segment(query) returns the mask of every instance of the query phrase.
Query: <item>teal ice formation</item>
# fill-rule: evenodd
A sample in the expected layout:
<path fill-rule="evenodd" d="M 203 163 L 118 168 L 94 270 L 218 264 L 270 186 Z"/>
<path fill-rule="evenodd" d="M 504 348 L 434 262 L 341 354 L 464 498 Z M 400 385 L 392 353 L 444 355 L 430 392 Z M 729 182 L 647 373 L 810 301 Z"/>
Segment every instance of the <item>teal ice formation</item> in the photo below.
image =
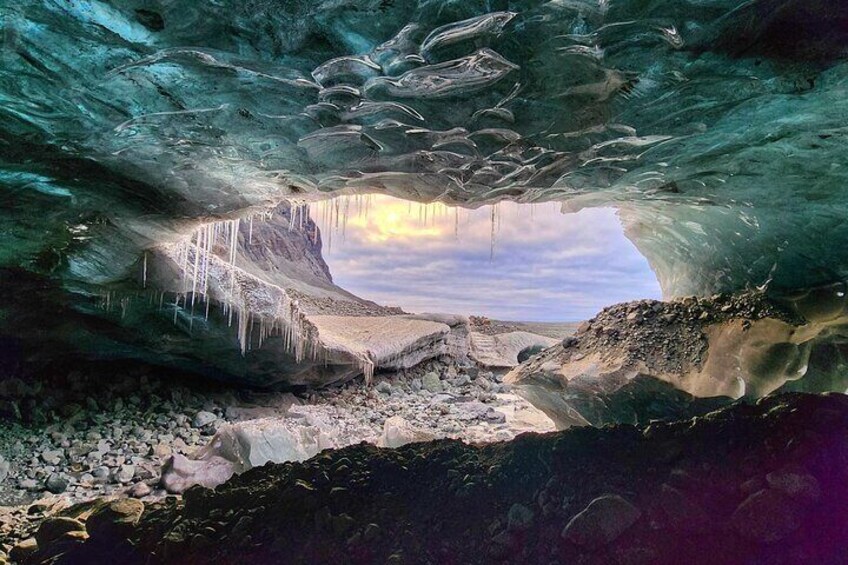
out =
<path fill-rule="evenodd" d="M 297 300 L 254 287 L 290 288 L 267 263 L 249 258 L 233 273 L 251 238 L 249 219 L 276 209 L 311 268 L 290 256 L 288 278 L 330 288 L 329 275 L 320 268 L 320 238 L 301 205 L 337 194 L 385 193 L 411 200 L 472 207 L 502 200 L 525 202 L 561 201 L 565 212 L 591 206 L 617 207 L 627 234 L 652 265 L 668 298 L 761 288 L 775 295 L 796 295 L 805 289 L 827 287 L 828 300 L 845 297 L 841 284 L 848 274 L 848 150 L 848 3 L 823 0 L 322 0 L 222 0 L 213 3 L 158 0 L 15 0 L 0 4 L 0 277 L 3 348 L 15 352 L 46 343 L 57 353 L 80 350 L 111 357 L 156 357 L 158 363 L 194 366 L 215 354 L 214 372 L 284 371 L 274 357 L 246 362 L 232 334 L 274 333 L 247 322 L 238 330 L 223 330 L 258 309 L 262 324 L 298 325 Z M 286 338 L 309 346 L 302 327 Z"/>

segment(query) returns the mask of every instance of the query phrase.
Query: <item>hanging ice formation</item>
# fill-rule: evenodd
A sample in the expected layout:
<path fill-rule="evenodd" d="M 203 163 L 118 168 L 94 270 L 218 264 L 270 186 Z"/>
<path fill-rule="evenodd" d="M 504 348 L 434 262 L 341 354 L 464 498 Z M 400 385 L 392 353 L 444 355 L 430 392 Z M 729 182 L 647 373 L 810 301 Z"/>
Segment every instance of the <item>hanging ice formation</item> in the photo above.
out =
<path fill-rule="evenodd" d="M 238 262 L 241 226 L 246 224 L 246 234 L 242 234 L 242 244 L 252 242 L 254 221 L 269 221 L 274 217 L 270 211 L 261 211 L 242 219 L 211 222 L 199 226 L 182 240 L 159 247 L 180 268 L 181 292 L 176 295 L 174 305 L 174 322 L 177 323 L 181 302 L 183 311 L 187 313 L 191 330 L 198 305 L 204 306 L 204 318 L 208 320 L 210 307 L 213 301 L 218 301 L 229 326 L 235 326 L 242 355 L 254 348 L 260 348 L 269 337 L 281 337 L 283 347 L 298 363 L 308 360 L 321 363 L 328 363 L 329 352 L 322 346 L 317 328 L 309 321 L 298 300 L 287 289 L 261 279 L 239 267 Z M 303 230 L 309 223 L 309 206 L 302 202 L 290 202 L 289 230 Z M 375 363 L 366 352 L 359 356 L 359 367 L 369 383 L 375 370 Z"/>

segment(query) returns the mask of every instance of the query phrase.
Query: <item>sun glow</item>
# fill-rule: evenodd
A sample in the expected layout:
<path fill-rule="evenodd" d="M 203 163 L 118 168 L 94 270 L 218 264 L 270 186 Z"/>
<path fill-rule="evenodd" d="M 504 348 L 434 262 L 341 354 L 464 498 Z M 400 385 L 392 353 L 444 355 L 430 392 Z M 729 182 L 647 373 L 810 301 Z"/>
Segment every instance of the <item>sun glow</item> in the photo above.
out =
<path fill-rule="evenodd" d="M 392 241 L 407 241 L 415 239 L 441 239 L 454 234 L 459 211 L 440 203 L 431 203 L 427 204 L 404 201 L 383 195 L 370 195 L 359 199 L 355 197 L 340 201 L 336 200 L 326 201 L 311 205 L 316 208 L 315 218 L 319 218 L 326 236 L 328 230 L 344 237 L 348 228 L 364 235 L 364 239 L 370 243 L 380 243 Z"/>
<path fill-rule="evenodd" d="M 406 203 L 400 202 L 382 202 L 377 206 L 373 207 L 367 216 L 361 216 L 351 219 L 349 223 L 351 227 L 360 228 L 365 231 L 367 240 L 371 242 L 385 242 L 391 240 L 397 240 L 427 238 L 439 238 L 447 232 L 442 222 L 429 224 L 422 222 L 419 215 L 412 211 Z M 426 205 L 434 209 L 429 212 L 435 212 L 438 207 L 445 208 L 442 204 Z"/>

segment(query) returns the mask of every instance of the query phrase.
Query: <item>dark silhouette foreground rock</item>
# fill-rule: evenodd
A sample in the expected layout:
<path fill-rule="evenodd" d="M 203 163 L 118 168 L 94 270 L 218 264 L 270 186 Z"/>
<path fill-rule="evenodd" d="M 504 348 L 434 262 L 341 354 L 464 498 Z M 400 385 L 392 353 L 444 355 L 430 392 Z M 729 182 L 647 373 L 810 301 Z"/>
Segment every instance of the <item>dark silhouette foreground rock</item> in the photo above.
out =
<path fill-rule="evenodd" d="M 788 394 L 764 399 L 753 405 L 737 404 L 691 420 L 637 427 L 582 428 L 542 435 L 526 434 L 506 443 L 472 446 L 449 440 L 412 444 L 396 449 L 382 449 L 363 444 L 321 453 L 308 461 L 256 467 L 212 490 L 193 486 L 183 496 L 144 506 L 132 499 L 114 502 L 96 511 L 86 522 L 91 538 L 62 549 L 57 563 L 216 563 L 551 563 L 778 563 L 839 563 L 848 542 L 848 396 Z M 35 563 L 40 555 L 55 555 L 51 546 L 39 549 L 28 562 Z"/>

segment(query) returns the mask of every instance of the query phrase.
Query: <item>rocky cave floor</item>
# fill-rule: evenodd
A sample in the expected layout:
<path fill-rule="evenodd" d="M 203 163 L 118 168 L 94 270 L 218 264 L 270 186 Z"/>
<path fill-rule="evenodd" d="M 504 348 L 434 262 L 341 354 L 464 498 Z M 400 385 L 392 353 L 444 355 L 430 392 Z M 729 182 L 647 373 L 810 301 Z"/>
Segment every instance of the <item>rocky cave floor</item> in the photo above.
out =
<path fill-rule="evenodd" d="M 30 544 L 15 551 L 30 562 L 83 563 L 324 563 L 844 563 L 848 537 L 848 397 L 839 394 L 811 395 L 791 393 L 764 398 L 755 404 L 736 404 L 690 420 L 641 426 L 623 425 L 520 436 L 513 441 L 474 446 L 453 439 L 410 444 L 395 450 L 363 444 L 325 452 L 305 462 L 268 465 L 252 469 L 212 491 L 195 486 L 181 497 L 145 502 L 130 498 L 77 505 L 42 523 Z"/>
<path fill-rule="evenodd" d="M 160 370 L 121 366 L 106 374 L 101 367 L 71 373 L 61 382 L 48 383 L 8 379 L 0 382 L 0 408 L 5 414 L 0 426 L 0 555 L 9 553 L 16 543 L 31 536 L 45 518 L 99 497 L 131 497 L 151 503 L 169 495 L 160 483 L 161 466 L 173 454 L 191 455 L 211 440 L 220 426 L 263 418 L 285 419 L 292 427 L 317 426 L 326 430 L 337 447 L 365 441 L 380 445 L 449 437 L 475 443 L 508 440 L 525 431 L 553 431 L 553 423 L 502 383 L 503 373 L 482 369 L 470 363 L 459 364 L 446 358 L 432 361 L 406 371 L 378 374 L 369 387 L 360 380 L 315 392 L 278 392 L 236 389 L 188 378 L 159 379 Z M 415 437 L 397 438 L 398 433 Z"/>

